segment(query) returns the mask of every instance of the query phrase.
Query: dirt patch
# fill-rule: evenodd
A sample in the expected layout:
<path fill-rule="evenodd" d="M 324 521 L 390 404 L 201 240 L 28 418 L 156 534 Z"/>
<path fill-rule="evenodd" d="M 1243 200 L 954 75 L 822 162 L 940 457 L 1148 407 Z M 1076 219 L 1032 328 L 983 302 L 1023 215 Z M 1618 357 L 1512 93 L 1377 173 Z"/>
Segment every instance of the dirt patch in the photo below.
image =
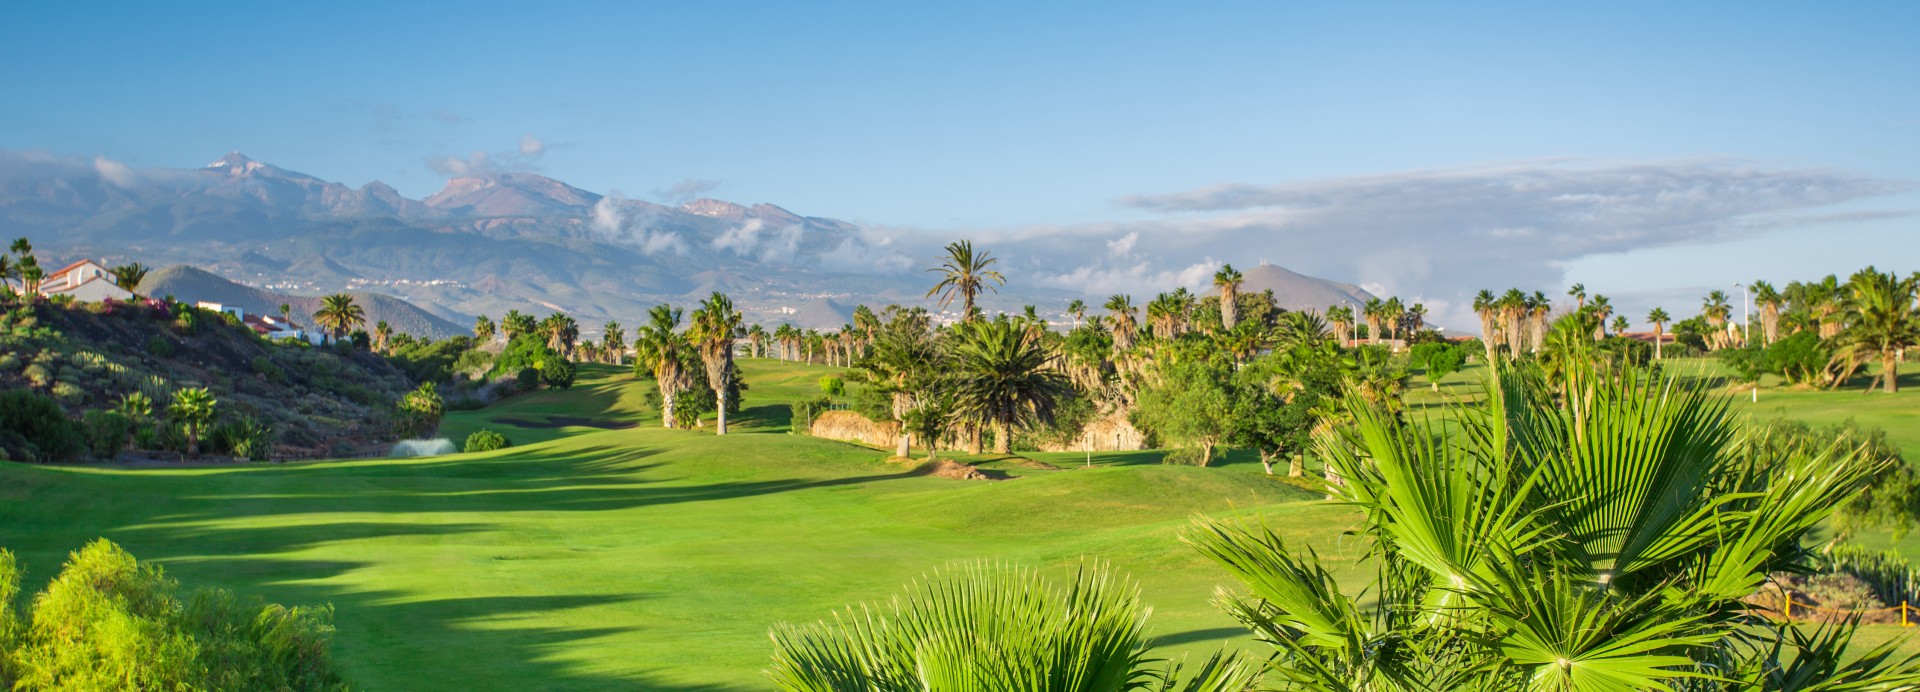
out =
<path fill-rule="evenodd" d="M 980 480 L 991 481 L 1008 480 L 1010 476 L 1002 472 L 978 468 L 971 465 L 949 460 L 939 460 L 931 463 L 922 463 L 914 472 L 918 474 L 958 480 Z"/>
<path fill-rule="evenodd" d="M 634 428 L 637 424 L 631 421 L 611 421 L 574 417 L 548 417 L 544 423 L 514 418 L 504 418 L 492 419 L 493 423 L 528 429 L 550 429 L 566 427 L 588 427 L 606 430 L 616 430 Z"/>

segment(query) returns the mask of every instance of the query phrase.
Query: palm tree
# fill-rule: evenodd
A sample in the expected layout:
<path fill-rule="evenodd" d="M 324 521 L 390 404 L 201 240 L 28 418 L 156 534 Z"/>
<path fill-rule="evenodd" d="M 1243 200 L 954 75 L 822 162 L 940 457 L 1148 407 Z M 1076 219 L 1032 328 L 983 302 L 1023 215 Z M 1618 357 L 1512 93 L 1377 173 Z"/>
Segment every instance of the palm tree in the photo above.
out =
<path fill-rule="evenodd" d="M 579 335 L 578 323 L 571 317 L 563 313 L 554 313 L 539 323 L 538 328 L 540 334 L 545 338 L 548 348 L 566 358 L 572 359 L 575 344 Z"/>
<path fill-rule="evenodd" d="M 1405 310 L 1403 302 L 1397 296 L 1388 298 L 1381 306 L 1381 316 L 1384 328 L 1390 340 L 1402 340 L 1403 336 L 1400 331 L 1400 324 L 1404 318 Z"/>
<path fill-rule="evenodd" d="M 858 363 L 876 393 L 888 396 L 891 404 L 890 413 L 903 428 L 897 438 L 897 457 L 908 458 L 911 450 L 915 414 L 924 415 L 930 405 L 937 405 L 939 383 L 946 374 L 944 354 L 931 331 L 925 313 L 917 309 L 912 311 L 890 311 L 890 320 L 877 331 L 871 355 Z M 922 441 L 931 452 L 937 441 L 930 435 L 923 435 Z"/>
<path fill-rule="evenodd" d="M 348 294 L 333 294 L 323 297 L 321 308 L 315 312 L 313 318 L 317 324 L 325 328 L 327 334 L 335 343 L 353 329 L 365 323 L 365 310 L 356 303 L 354 297 Z"/>
<path fill-rule="evenodd" d="M 1775 571 L 1811 569 L 1810 533 L 1886 468 L 1841 445 L 1758 459 L 1737 449 L 1741 426 L 1726 397 L 1665 379 L 1579 377 L 1559 407 L 1533 370 L 1504 367 L 1487 388 L 1491 396 L 1448 419 L 1468 428 L 1467 434 L 1445 432 L 1438 417 L 1414 424 L 1360 401 L 1351 406 L 1354 430 L 1320 434 L 1316 446 L 1329 467 L 1334 499 L 1359 507 L 1360 531 L 1370 538 L 1375 581 L 1356 591 L 1312 553 L 1265 527 L 1200 519 L 1183 538 L 1248 586 L 1248 596 L 1229 596 L 1224 607 L 1273 649 L 1269 683 L 1276 689 L 1355 690 L 1545 690 L 1686 689 L 1711 669 L 1715 689 L 1904 689 L 1920 681 L 1920 665 L 1885 645 L 1865 655 L 1848 651 L 1851 623 L 1809 632 L 1768 621 L 1744 601 Z M 1592 349 L 1589 332 L 1575 335 Z"/>
<path fill-rule="evenodd" d="M 784 362 L 791 359 L 792 346 L 797 333 L 793 325 L 784 323 L 775 328 L 773 335 L 775 342 L 779 347 L 779 359 Z"/>
<path fill-rule="evenodd" d="M 1421 303 L 1415 303 L 1407 310 L 1406 315 L 1408 326 L 1408 330 L 1413 333 L 1417 334 L 1425 329 L 1425 320 L 1429 310 Z"/>
<path fill-rule="evenodd" d="M 204 426 L 213 420 L 217 403 L 213 395 L 206 387 L 183 389 L 175 394 L 174 400 L 169 407 L 169 415 L 186 426 L 188 458 L 198 458 L 200 434 Z"/>
<path fill-rule="evenodd" d="M 1067 309 L 1067 313 L 1072 319 L 1072 329 L 1078 329 L 1081 321 L 1085 319 L 1087 310 L 1087 305 L 1083 300 L 1075 299 L 1069 302 Z"/>
<path fill-rule="evenodd" d="M 1612 324 L 1612 329 L 1616 335 L 1625 333 L 1630 326 L 1628 319 L 1624 315 L 1614 317 Z"/>
<path fill-rule="evenodd" d="M 683 310 L 661 303 L 649 309 L 649 323 L 637 330 L 635 342 L 636 359 L 634 365 L 636 374 L 651 376 L 656 382 L 661 399 L 663 427 L 674 428 L 676 400 L 679 394 L 692 386 L 692 377 L 687 368 L 690 345 L 686 336 L 678 331 Z"/>
<path fill-rule="evenodd" d="M 282 303 L 279 307 L 279 312 L 282 318 L 283 323 L 290 326 L 292 325 L 291 315 L 292 311 L 291 305 L 287 303 Z"/>
<path fill-rule="evenodd" d="M 1663 359 L 1663 347 L 1666 324 L 1672 319 L 1664 309 L 1657 307 L 1651 310 L 1647 317 L 1648 322 L 1654 326 L 1654 340 L 1656 349 L 1655 360 Z"/>
<path fill-rule="evenodd" d="M 1830 274 L 1817 282 L 1807 285 L 1810 302 L 1810 309 L 1818 323 L 1819 336 L 1823 339 L 1831 339 L 1839 335 L 1844 327 L 1844 307 L 1845 293 L 1836 276 Z"/>
<path fill-rule="evenodd" d="M 1870 266 L 1853 275 L 1847 283 L 1845 304 L 1849 325 L 1838 335 L 1835 359 L 1846 363 L 1845 374 L 1837 382 L 1846 379 L 1859 364 L 1877 358 L 1882 366 L 1879 376 L 1883 391 L 1890 394 L 1898 392 L 1898 367 L 1905 350 L 1920 343 L 1920 308 L 1916 308 L 1916 299 L 1920 299 L 1920 282 L 1913 277 L 1902 278 L 1890 273 L 1882 273 Z"/>
<path fill-rule="evenodd" d="M 868 605 L 807 626 L 779 625 L 772 632 L 775 650 L 768 675 L 777 689 L 789 692 L 932 690 L 1028 690 L 1038 692 L 1118 692 L 1122 690 L 1187 690 L 1193 692 L 1221 692 L 1248 689 L 1260 678 L 1260 665 L 1236 655 L 1217 653 L 1184 681 L 1149 653 L 1146 625 L 1150 610 L 1142 605 L 1132 581 L 1112 574 L 1104 565 L 1084 565 L 1064 588 L 1042 577 L 1037 570 L 982 563 L 918 581 L 889 603 Z"/>
<path fill-rule="evenodd" d="M 1376 297 L 1367 299 L 1362 309 L 1362 315 L 1369 329 L 1368 344 L 1378 344 L 1382 330 L 1381 326 L 1385 302 Z"/>
<path fill-rule="evenodd" d="M 734 374 L 734 343 L 741 331 L 742 317 L 726 295 L 716 291 L 691 315 L 688 338 L 705 363 L 708 381 L 716 396 L 718 414 L 716 429 L 718 435 L 727 435 L 727 416 L 728 394 Z"/>
<path fill-rule="evenodd" d="M 751 355 L 756 358 L 764 357 L 765 348 L 769 335 L 762 325 L 756 323 L 748 328 L 746 335 L 751 351 Z"/>
<path fill-rule="evenodd" d="M 1131 302 L 1130 296 L 1123 294 L 1115 294 L 1110 297 L 1103 307 L 1109 312 L 1109 322 L 1112 330 L 1115 353 L 1126 351 L 1135 345 L 1137 338 L 1136 309 Z"/>
<path fill-rule="evenodd" d="M 138 287 L 142 283 L 149 272 L 148 268 L 138 262 L 132 262 L 125 265 L 116 266 L 111 269 L 116 284 L 131 293 L 137 294 Z"/>
<path fill-rule="evenodd" d="M 1239 288 L 1243 281 L 1243 275 L 1232 268 L 1230 264 L 1223 264 L 1221 269 L 1216 272 L 1213 278 L 1213 285 L 1220 290 L 1220 305 L 1222 325 L 1226 331 L 1232 331 L 1237 323 L 1237 298 Z"/>
<path fill-rule="evenodd" d="M 523 335 L 531 334 L 536 327 L 536 322 L 531 316 L 520 312 L 516 309 L 511 309 L 503 317 L 500 324 L 502 333 L 509 342 Z"/>
<path fill-rule="evenodd" d="M 956 400 L 963 414 L 993 426 L 996 433 L 995 452 L 1002 454 L 1010 453 L 1012 435 L 1016 429 L 1035 423 L 1050 424 L 1058 403 L 1071 394 L 1071 386 L 1053 364 L 1054 358 L 1032 333 L 1005 319 L 966 322 L 953 331 L 953 352 Z"/>
<path fill-rule="evenodd" d="M 1332 323 L 1335 337 L 1341 347 L 1350 346 L 1353 338 L 1353 328 L 1355 324 L 1355 317 L 1353 309 L 1349 306 L 1329 306 L 1326 315 L 1327 320 Z"/>
<path fill-rule="evenodd" d="M 976 295 L 983 289 L 998 291 L 994 284 L 1005 285 L 1005 278 L 998 272 L 987 268 L 998 261 L 985 251 L 976 254 L 970 241 L 963 240 L 946 245 L 947 254 L 943 259 L 941 266 L 927 270 L 941 275 L 941 279 L 927 294 L 928 298 L 940 293 L 940 309 L 946 309 L 957 296 L 963 300 L 963 322 L 974 319 Z"/>
<path fill-rule="evenodd" d="M 1526 315 L 1530 330 L 1530 351 L 1537 354 L 1542 348 L 1546 338 L 1552 307 L 1551 301 L 1543 291 L 1536 290 L 1529 298 L 1527 304 L 1528 311 Z"/>
<path fill-rule="evenodd" d="M 1519 358 L 1524 346 L 1523 341 L 1524 335 L 1521 329 L 1522 318 L 1529 312 L 1528 303 L 1528 296 L 1516 288 L 1510 288 L 1499 300 L 1498 305 L 1502 320 L 1502 332 L 1505 336 L 1510 358 Z"/>
<path fill-rule="evenodd" d="M 1489 290 L 1483 288 L 1475 296 L 1472 306 L 1480 320 L 1482 340 L 1486 350 L 1486 357 L 1489 364 L 1493 363 L 1498 341 L 1497 335 L 1498 323 L 1497 319 L 1499 299 Z"/>
<path fill-rule="evenodd" d="M 601 345 L 601 355 L 610 364 L 619 365 L 624 357 L 626 346 L 624 327 L 618 321 L 610 320 L 604 324 Z"/>
<path fill-rule="evenodd" d="M 1591 307 L 1596 317 L 1596 329 L 1594 335 L 1595 341 L 1602 340 L 1606 337 L 1606 329 L 1607 321 L 1612 315 L 1612 307 L 1608 298 L 1602 295 L 1595 295 L 1592 300 Z"/>
<path fill-rule="evenodd" d="M 1576 283 L 1571 286 L 1566 294 L 1576 299 L 1576 310 L 1585 309 L 1587 294 L 1584 284 Z"/>
<path fill-rule="evenodd" d="M 1726 292 L 1715 290 L 1710 292 L 1703 304 L 1702 315 L 1713 329 L 1709 339 L 1708 344 L 1711 350 L 1718 350 L 1724 346 L 1728 337 L 1726 328 L 1731 310 Z"/>
<path fill-rule="evenodd" d="M 475 324 L 473 329 L 477 344 L 486 344 L 492 341 L 496 332 L 496 325 L 490 318 L 483 314 L 476 317 Z"/>
<path fill-rule="evenodd" d="M 1785 302 L 1782 295 L 1766 280 L 1754 281 L 1750 288 L 1753 298 L 1759 309 L 1765 345 L 1772 345 L 1778 338 L 1781 307 Z"/>
<path fill-rule="evenodd" d="M 374 339 L 374 348 L 376 352 L 385 353 L 392 333 L 391 327 L 385 320 L 381 320 L 376 323 L 373 335 Z"/>

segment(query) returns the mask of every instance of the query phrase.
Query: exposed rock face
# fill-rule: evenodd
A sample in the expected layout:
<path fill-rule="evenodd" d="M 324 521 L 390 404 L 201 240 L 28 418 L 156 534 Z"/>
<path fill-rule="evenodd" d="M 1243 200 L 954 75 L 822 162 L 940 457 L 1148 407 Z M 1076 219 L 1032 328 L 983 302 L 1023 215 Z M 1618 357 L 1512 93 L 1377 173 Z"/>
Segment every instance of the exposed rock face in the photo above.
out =
<path fill-rule="evenodd" d="M 899 432 L 897 422 L 875 422 L 853 411 L 838 410 L 825 412 L 815 418 L 809 433 L 816 437 L 853 442 L 884 448 L 897 446 Z"/>
<path fill-rule="evenodd" d="M 1075 439 L 1063 444 L 1043 445 L 1041 451 L 1054 452 L 1097 451 L 1134 451 L 1148 448 L 1145 435 L 1131 424 L 1124 411 L 1114 411 L 1106 416 L 1090 422 Z"/>

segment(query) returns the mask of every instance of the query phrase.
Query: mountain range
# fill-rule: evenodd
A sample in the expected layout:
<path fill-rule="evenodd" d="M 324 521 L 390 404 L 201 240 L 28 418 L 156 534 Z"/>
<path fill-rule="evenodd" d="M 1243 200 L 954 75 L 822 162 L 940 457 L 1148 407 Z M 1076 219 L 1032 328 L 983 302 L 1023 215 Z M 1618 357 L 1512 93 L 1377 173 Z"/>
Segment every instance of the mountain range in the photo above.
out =
<path fill-rule="evenodd" d="M 259 290 L 268 310 L 289 298 L 342 291 L 389 295 L 419 307 L 426 316 L 394 314 L 388 321 L 436 334 L 470 325 L 474 314 L 569 312 L 591 333 L 607 318 L 637 325 L 648 307 L 663 302 L 686 304 L 719 290 L 730 294 L 749 322 L 835 328 L 851 304 L 919 301 L 929 280 L 918 269 L 933 263 L 852 222 L 801 215 L 771 204 L 744 205 L 708 198 L 671 206 L 595 193 L 531 172 L 493 171 L 451 178 L 438 193 L 416 201 L 377 181 L 355 188 L 253 160 L 235 152 L 198 169 L 132 168 L 111 161 L 0 154 L 0 236 L 28 236 L 49 260 L 91 257 L 113 263 L 137 261 L 153 266 L 191 264 Z M 1323 308 L 1360 289 L 1274 269 L 1273 286 L 1282 305 Z M 1065 306 L 1069 292 L 1016 285 L 981 298 L 985 308 L 1017 311 L 1022 303 Z M 182 271 L 166 280 L 211 285 L 203 278 Z M 1248 273 L 1248 289 L 1260 289 L 1258 270 Z M 1137 293 L 1149 294 L 1171 286 L 1141 286 Z"/>

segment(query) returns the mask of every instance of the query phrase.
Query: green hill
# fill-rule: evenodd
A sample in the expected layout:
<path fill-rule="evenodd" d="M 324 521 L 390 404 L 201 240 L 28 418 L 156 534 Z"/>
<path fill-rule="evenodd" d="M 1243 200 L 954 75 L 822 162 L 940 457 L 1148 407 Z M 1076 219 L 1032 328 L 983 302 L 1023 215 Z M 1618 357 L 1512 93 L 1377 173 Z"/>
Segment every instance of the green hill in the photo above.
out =
<path fill-rule="evenodd" d="M 239 306 L 254 314 L 277 315 L 281 304 L 290 305 L 296 324 L 312 325 L 312 315 L 321 305 L 321 297 L 287 294 L 250 287 L 188 265 L 176 265 L 155 271 L 141 283 L 141 295 L 170 296 L 188 303 L 204 301 Z M 349 292 L 364 309 L 368 326 L 386 320 L 395 332 L 435 339 L 472 334 L 470 329 L 395 297 L 370 292 Z"/>

